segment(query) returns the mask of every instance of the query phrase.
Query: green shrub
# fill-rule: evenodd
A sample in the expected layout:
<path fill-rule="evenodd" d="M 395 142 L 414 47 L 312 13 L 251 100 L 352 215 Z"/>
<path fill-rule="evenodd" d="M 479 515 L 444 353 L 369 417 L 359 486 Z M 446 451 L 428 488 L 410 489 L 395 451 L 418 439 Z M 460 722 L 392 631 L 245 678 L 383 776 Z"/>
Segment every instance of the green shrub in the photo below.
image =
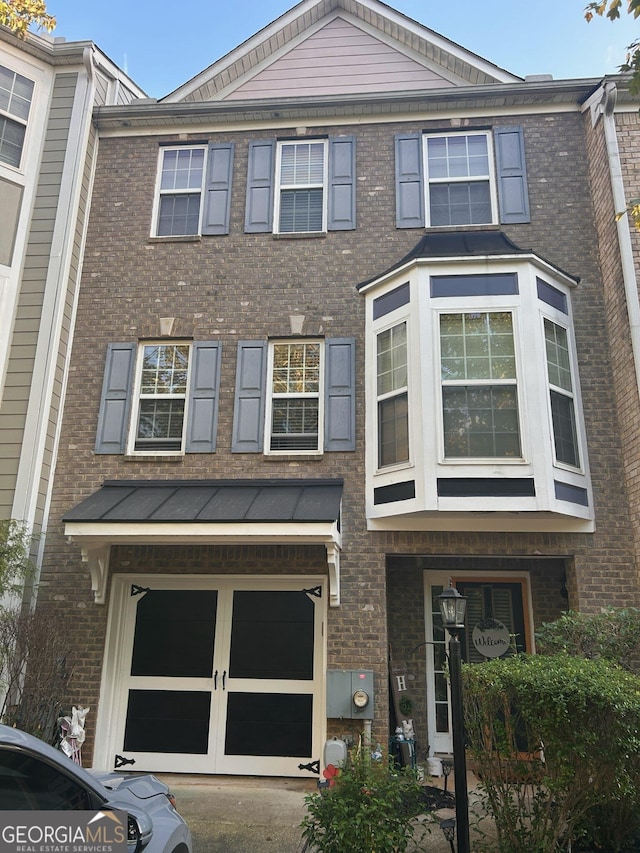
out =
<path fill-rule="evenodd" d="M 325 853 L 402 853 L 416 832 L 418 823 L 415 818 L 422 811 L 421 788 L 412 770 L 398 770 L 388 758 L 373 762 L 363 749 L 358 751 L 350 756 L 345 766 L 333 780 L 334 784 L 320 792 L 307 795 L 305 799 L 307 814 L 302 823 L 304 838 L 312 849 Z"/>
<path fill-rule="evenodd" d="M 612 801 L 612 790 L 624 801 L 638 792 L 640 749 L 640 679 L 608 662 L 563 655 L 516 656 L 464 667 L 465 719 L 471 752 L 481 778 L 480 791 L 484 807 L 495 820 L 499 853 L 550 853 L 573 838 L 579 825 L 586 822 L 588 814 Z"/>
<path fill-rule="evenodd" d="M 542 654 L 566 653 L 592 659 L 604 659 L 617 663 L 622 668 L 640 675 L 640 612 L 639 608 L 606 608 L 598 613 L 583 613 L 569 610 L 553 623 L 543 623 L 536 632 L 536 641 L 537 651 Z"/>

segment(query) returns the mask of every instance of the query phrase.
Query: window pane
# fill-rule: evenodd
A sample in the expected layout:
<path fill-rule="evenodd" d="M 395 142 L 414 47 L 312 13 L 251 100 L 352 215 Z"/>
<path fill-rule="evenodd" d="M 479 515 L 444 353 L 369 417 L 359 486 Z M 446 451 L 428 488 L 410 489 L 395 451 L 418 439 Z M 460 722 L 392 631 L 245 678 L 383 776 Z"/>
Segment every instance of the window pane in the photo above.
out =
<path fill-rule="evenodd" d="M 380 401 L 378 405 L 379 464 L 380 467 L 408 460 L 409 456 L 408 447 L 409 443 L 408 428 L 408 398 L 406 393 Z"/>
<path fill-rule="evenodd" d="M 201 189 L 204 163 L 204 149 L 184 149 L 163 151 L 163 160 L 161 182 L 161 189 L 168 190 Z"/>
<path fill-rule="evenodd" d="M 161 197 L 157 232 L 157 236 L 168 236 L 197 235 L 199 227 L 200 194 L 189 194 L 187 195 L 167 195 Z"/>
<path fill-rule="evenodd" d="M 377 383 L 378 395 L 385 394 L 407 386 L 407 346 L 406 323 L 403 323 L 377 335 Z"/>
<path fill-rule="evenodd" d="M 444 313 L 440 318 L 441 342 L 441 375 L 443 380 L 469 379 L 474 380 L 493 379 L 516 379 L 515 352 L 511 312 L 487 312 L 450 315 Z"/>
<path fill-rule="evenodd" d="M 138 429 L 136 440 L 136 449 L 156 449 L 168 450 L 181 448 L 184 416 L 184 400 L 164 400 L 160 398 L 146 399 L 140 401 L 140 407 Z"/>
<path fill-rule="evenodd" d="M 34 85 L 33 81 L 0 65 L 0 110 L 5 111 L 18 118 L 27 121 Z"/>
<path fill-rule="evenodd" d="M 0 115 L 0 161 L 7 163 L 12 166 L 19 167 L 20 163 L 25 134 L 25 127 Z"/>
<path fill-rule="evenodd" d="M 472 224 L 485 224 L 491 222 L 491 207 L 489 181 L 475 183 L 431 184 L 429 189 L 430 199 L 430 224 L 434 226 Z"/>
<path fill-rule="evenodd" d="M 286 399 L 273 399 L 271 450 L 317 450 L 318 444 L 318 398 Z"/>
<path fill-rule="evenodd" d="M 580 466 L 575 418 L 574 404 L 572 398 L 552 390 L 550 394 L 556 458 L 560 462 L 576 467 Z"/>
<path fill-rule="evenodd" d="M 572 392 L 572 383 L 567 330 L 545 319 L 544 324 L 549 383 L 569 392 Z"/>
<path fill-rule="evenodd" d="M 155 345 L 144 347 L 141 388 L 142 394 L 186 394 L 186 387 L 189 352 L 189 347 L 185 345 Z"/>
<path fill-rule="evenodd" d="M 476 135 L 468 136 L 457 134 L 452 136 L 431 138 L 427 139 L 428 169 L 430 178 L 446 178 L 480 176 L 489 176 L 489 165 L 487 139 L 485 135 Z"/>
<path fill-rule="evenodd" d="M 281 186 L 323 184 L 324 174 L 324 143 L 319 141 L 314 143 L 297 143 L 285 144 L 281 146 Z"/>
<path fill-rule="evenodd" d="M 307 190 L 284 190 L 281 194 L 280 218 L 279 229 L 280 233 L 315 232 L 322 232 L 323 206 L 323 189 L 309 189 Z"/>
<path fill-rule="evenodd" d="M 294 393 L 319 392 L 320 352 L 320 343 L 296 343 L 294 344 L 274 344 L 273 393 Z"/>
<path fill-rule="evenodd" d="M 42 810 L 65 811 L 93 809 L 99 806 L 98 798 L 54 765 L 21 751 L 4 748 L 0 750 L 0 811 L 22 810 L 27 811 Z M 40 849 L 41 844 L 37 844 L 31 849 Z M 24 845 L 25 849 L 32 845 Z M 9 821 L 2 821 L 6 825 Z"/>
<path fill-rule="evenodd" d="M 520 456 L 519 424 L 515 386 L 480 386 L 444 386 L 443 391 L 443 415 L 445 446 L 445 456 L 450 457 L 485 457 L 508 458 Z"/>

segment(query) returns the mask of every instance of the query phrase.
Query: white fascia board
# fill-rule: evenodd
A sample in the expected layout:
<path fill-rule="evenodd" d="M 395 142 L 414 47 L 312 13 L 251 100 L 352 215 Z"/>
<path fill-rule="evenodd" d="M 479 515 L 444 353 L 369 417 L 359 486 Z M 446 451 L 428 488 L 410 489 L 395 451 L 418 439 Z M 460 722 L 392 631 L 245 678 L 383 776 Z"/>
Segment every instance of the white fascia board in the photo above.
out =
<path fill-rule="evenodd" d="M 210 522 L 81 522 L 65 522 L 65 535 L 78 544 L 118 543 L 164 543 L 205 542 L 209 543 L 234 542 L 251 543 L 255 542 L 312 544 L 341 543 L 341 536 L 336 522 Z"/>
<path fill-rule="evenodd" d="M 65 534 L 71 542 L 80 545 L 83 560 L 88 564 L 95 602 L 99 604 L 105 604 L 108 584 L 110 553 L 111 546 L 124 543 L 139 544 L 172 543 L 219 543 L 322 544 L 326 548 L 330 595 L 330 607 L 340 606 L 340 569 L 341 537 L 338 522 L 331 522 L 249 523 L 151 523 L 139 522 L 133 523 L 69 522 L 65 523 Z"/>
<path fill-rule="evenodd" d="M 379 518 L 367 517 L 367 530 L 372 531 L 403 532 L 408 531 L 421 532 L 463 532 L 550 533 L 593 533 L 595 529 L 594 519 L 543 512 L 494 512 L 478 511 L 473 513 L 465 512 L 449 512 L 439 511 L 434 513 L 422 513 L 414 515 Z"/>

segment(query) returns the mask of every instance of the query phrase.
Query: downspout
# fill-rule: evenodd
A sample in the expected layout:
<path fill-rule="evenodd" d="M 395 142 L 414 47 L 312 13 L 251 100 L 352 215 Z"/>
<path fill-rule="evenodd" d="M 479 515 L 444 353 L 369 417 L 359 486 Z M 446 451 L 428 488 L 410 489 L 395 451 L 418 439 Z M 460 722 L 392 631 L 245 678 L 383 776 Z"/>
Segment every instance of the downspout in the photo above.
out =
<path fill-rule="evenodd" d="M 624 214 L 616 223 L 621 262 L 624 291 L 628 315 L 636 381 L 636 391 L 640 397 L 640 303 L 634 261 L 628 214 Z M 604 84 L 603 111 L 604 132 L 613 196 L 615 213 L 625 211 L 627 207 L 615 122 L 614 113 L 617 97 L 617 88 L 614 82 L 608 81 Z"/>

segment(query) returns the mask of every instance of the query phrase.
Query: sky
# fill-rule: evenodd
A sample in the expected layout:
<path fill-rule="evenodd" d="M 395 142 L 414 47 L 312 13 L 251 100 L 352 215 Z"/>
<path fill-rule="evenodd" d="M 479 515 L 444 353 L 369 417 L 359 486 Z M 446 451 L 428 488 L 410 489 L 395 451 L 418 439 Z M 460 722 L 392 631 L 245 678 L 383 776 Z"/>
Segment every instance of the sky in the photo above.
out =
<path fill-rule="evenodd" d="M 58 19 L 53 34 L 69 41 L 92 40 L 152 98 L 164 97 L 294 6 L 294 0 L 174 0 L 170 3 L 162 0 L 47 0 L 48 11 Z M 514 75 L 552 74 L 555 79 L 594 77 L 615 73 L 625 57 L 627 45 L 640 36 L 640 23 L 624 12 L 616 23 L 600 17 L 587 24 L 583 16 L 587 0 L 398 0 L 388 5 Z"/>

